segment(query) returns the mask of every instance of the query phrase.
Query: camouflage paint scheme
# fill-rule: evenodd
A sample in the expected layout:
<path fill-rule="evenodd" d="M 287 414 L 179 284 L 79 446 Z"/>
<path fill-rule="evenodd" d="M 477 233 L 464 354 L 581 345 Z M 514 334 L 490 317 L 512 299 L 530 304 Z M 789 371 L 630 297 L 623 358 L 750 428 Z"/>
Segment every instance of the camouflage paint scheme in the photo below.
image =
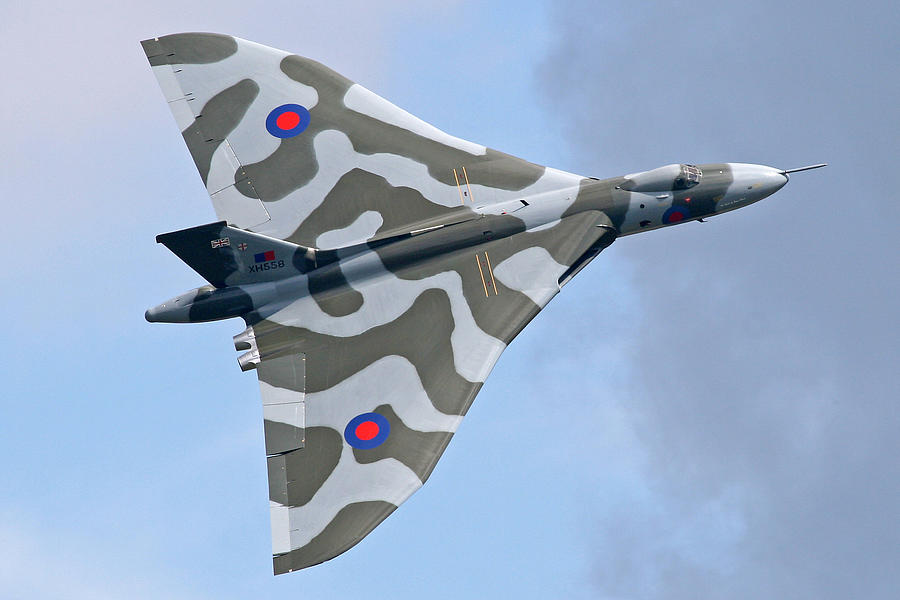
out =
<path fill-rule="evenodd" d="M 248 327 L 234 338 L 242 370 L 257 370 L 263 401 L 275 574 L 293 571 L 328 560 L 352 547 L 424 484 L 501 352 L 579 270 L 620 236 L 733 210 L 774 193 L 788 181 L 785 172 L 769 167 L 741 164 L 670 165 L 649 171 L 601 180 L 543 167 L 446 134 L 311 59 L 219 34 L 183 33 L 141 42 L 221 221 L 157 237 L 210 283 L 146 311 L 148 321 L 197 322 L 241 316 Z M 370 448 L 347 426 L 358 416 L 380 432 Z"/>

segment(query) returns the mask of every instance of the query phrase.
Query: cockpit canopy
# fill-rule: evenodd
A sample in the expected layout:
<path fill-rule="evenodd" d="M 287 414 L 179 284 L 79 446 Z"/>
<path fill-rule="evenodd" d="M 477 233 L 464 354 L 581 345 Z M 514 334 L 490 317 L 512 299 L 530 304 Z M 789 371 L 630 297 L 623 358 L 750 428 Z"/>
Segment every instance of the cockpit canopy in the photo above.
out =
<path fill-rule="evenodd" d="M 659 192 L 689 189 L 699 184 L 702 177 L 702 172 L 697 166 L 689 164 L 671 164 L 648 171 L 626 176 L 626 181 L 618 187 L 622 189 L 635 192 Z"/>
<path fill-rule="evenodd" d="M 700 169 L 694 165 L 686 164 L 680 164 L 680 174 L 675 178 L 673 190 L 688 189 L 695 186 L 700 183 L 702 173 Z"/>

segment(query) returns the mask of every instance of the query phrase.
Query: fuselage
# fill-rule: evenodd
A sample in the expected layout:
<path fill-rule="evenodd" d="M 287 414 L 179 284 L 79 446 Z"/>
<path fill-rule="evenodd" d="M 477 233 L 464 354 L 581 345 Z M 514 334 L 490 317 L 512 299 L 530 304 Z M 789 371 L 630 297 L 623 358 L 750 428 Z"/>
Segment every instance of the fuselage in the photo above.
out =
<path fill-rule="evenodd" d="M 627 207 L 624 217 L 617 225 L 621 236 L 704 218 L 746 206 L 773 194 L 787 183 L 788 178 L 781 170 L 766 166 L 740 163 L 721 163 L 698 165 L 671 165 L 650 171 L 626 176 L 625 182 L 614 188 L 613 196 L 621 199 L 617 202 Z"/>
<path fill-rule="evenodd" d="M 736 209 L 758 201 L 776 192 L 787 183 L 788 177 L 782 170 L 767 166 L 739 163 L 715 163 L 700 165 L 674 164 L 651 170 L 603 180 L 587 178 L 578 186 L 461 210 L 459 215 L 436 225 L 426 223 L 408 233 L 375 240 L 349 248 L 335 251 L 336 258 L 320 267 L 275 281 L 220 288 L 203 286 L 171 299 L 147 311 L 146 318 L 151 321 L 180 322 L 202 322 L 242 316 L 250 321 L 265 318 L 298 298 L 315 293 L 320 297 L 355 293 L 352 286 L 380 277 L 393 277 L 429 258 L 463 251 L 471 247 L 525 232 L 536 232 L 552 227 L 563 218 L 583 211 L 596 211 L 606 216 L 600 226 L 608 228 L 616 238 L 700 219 Z"/>
<path fill-rule="evenodd" d="M 522 220 L 528 230 L 549 225 L 561 217 L 587 210 L 599 210 L 608 215 L 616 229 L 619 237 L 712 216 L 751 204 L 776 192 L 787 183 L 788 177 L 781 170 L 768 166 L 738 163 L 716 163 L 700 165 L 672 164 L 651 170 L 603 180 L 587 179 L 577 188 L 549 192 L 533 197 L 477 208 L 484 215 L 510 214 Z"/>

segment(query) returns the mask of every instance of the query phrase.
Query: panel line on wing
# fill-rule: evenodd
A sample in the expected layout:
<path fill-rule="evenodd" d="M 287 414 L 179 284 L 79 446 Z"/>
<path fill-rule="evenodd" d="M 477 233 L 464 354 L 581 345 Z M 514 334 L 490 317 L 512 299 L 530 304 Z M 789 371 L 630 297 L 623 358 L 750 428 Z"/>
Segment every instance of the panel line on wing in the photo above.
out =
<path fill-rule="evenodd" d="M 466 184 L 470 201 L 470 202 L 474 203 L 474 195 L 473 195 L 471 190 L 467 173 L 465 166 L 463 166 L 462 169 Z"/>
<path fill-rule="evenodd" d="M 484 255 L 485 260 L 483 267 L 479 254 L 476 254 L 476 261 L 481 278 L 484 292 L 486 297 L 490 297 L 489 289 L 491 289 L 492 287 L 495 296 L 499 296 L 499 291 L 495 280 L 491 263 L 487 252 L 485 250 Z M 490 279 L 491 285 L 489 288 L 487 284 L 488 278 Z M 485 268 L 487 271 L 487 276 L 485 276 Z"/>
<path fill-rule="evenodd" d="M 476 261 L 481 278 L 486 299 L 489 296 L 487 286 L 479 255 L 476 254 Z"/>
<path fill-rule="evenodd" d="M 460 201 L 461 205 L 464 205 L 464 200 L 460 182 L 458 175 L 457 169 L 453 167 L 453 171 L 456 182 L 456 185 L 459 193 Z"/>
<path fill-rule="evenodd" d="M 485 257 L 488 270 L 491 280 L 493 288 L 495 295 L 499 295 L 498 289 L 495 281 L 491 264 L 487 253 L 485 250 Z"/>

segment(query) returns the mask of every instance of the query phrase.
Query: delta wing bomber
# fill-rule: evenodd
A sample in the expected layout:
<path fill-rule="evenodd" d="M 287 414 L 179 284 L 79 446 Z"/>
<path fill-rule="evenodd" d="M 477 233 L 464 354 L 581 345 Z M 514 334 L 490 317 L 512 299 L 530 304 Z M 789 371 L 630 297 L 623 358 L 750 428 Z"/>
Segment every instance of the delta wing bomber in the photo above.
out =
<path fill-rule="evenodd" d="M 186 32 L 141 42 L 211 199 L 219 221 L 156 237 L 209 283 L 147 310 L 150 322 L 204 322 L 241 316 L 247 327 L 233 339 L 241 369 L 257 371 L 262 398 L 275 574 L 289 572 L 329 560 L 355 545 L 425 482 L 498 358 L 509 343 L 578 272 L 618 237 L 694 220 L 742 207 L 771 195 L 787 183 L 789 173 L 822 165 L 789 170 L 742 163 L 676 164 L 609 179 L 586 177 L 538 165 L 447 134 L 313 60 L 225 35 Z"/>

